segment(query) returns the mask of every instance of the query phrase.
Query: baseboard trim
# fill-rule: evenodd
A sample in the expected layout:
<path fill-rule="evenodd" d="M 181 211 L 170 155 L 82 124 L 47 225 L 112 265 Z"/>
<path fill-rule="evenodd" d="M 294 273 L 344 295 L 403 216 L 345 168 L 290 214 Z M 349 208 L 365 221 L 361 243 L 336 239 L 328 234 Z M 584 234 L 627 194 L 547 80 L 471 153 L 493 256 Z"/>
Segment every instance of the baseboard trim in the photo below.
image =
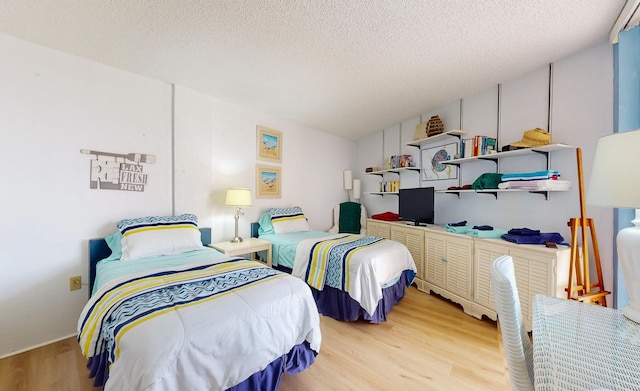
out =
<path fill-rule="evenodd" d="M 76 337 L 78 335 L 75 333 L 69 335 L 52 340 L 36 345 L 26 348 L 14 351 L 4 355 L 0 356 L 0 360 L 6 358 L 19 354 L 32 350 L 48 345 L 67 339 L 72 337 Z"/>

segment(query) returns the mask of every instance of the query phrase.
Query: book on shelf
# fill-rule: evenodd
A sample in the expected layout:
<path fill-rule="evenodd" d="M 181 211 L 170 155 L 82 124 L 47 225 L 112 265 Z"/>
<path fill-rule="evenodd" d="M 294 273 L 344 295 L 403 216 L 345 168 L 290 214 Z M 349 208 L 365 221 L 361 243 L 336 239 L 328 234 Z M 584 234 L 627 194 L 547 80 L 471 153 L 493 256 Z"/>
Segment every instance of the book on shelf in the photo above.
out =
<path fill-rule="evenodd" d="M 479 135 L 472 138 L 466 138 L 461 140 L 461 148 L 460 157 L 463 158 L 486 155 L 494 152 L 491 151 L 497 151 L 497 139 L 491 137 Z"/>
<path fill-rule="evenodd" d="M 388 181 L 384 181 L 380 182 L 380 192 L 397 192 L 399 189 L 400 181 L 398 180 L 392 180 Z"/>

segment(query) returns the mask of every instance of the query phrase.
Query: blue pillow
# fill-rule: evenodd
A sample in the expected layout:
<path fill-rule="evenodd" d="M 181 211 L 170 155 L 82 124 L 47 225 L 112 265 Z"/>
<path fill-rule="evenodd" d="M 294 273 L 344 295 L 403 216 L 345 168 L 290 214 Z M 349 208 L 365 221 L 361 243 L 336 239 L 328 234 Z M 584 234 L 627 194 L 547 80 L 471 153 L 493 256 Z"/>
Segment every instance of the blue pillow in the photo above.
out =
<path fill-rule="evenodd" d="M 117 232 L 105 238 L 105 240 L 112 253 L 109 257 L 109 259 L 120 259 L 122 254 L 121 242 L 122 238 L 122 234 L 119 230 Z"/>
<path fill-rule="evenodd" d="M 265 213 L 261 215 L 258 221 L 259 225 L 258 231 L 258 235 L 262 235 L 273 234 L 275 233 L 271 220 L 271 216 L 269 212 L 265 212 Z"/>

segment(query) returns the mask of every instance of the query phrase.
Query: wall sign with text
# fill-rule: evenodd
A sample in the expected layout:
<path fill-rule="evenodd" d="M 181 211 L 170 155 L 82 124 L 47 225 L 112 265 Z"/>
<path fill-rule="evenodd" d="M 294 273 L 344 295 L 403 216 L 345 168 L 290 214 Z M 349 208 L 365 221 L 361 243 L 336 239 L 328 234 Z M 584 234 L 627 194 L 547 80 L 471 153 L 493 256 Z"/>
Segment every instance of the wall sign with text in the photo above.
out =
<path fill-rule="evenodd" d="M 151 154 L 132 153 L 124 154 L 97 151 L 82 149 L 81 153 L 96 156 L 91 160 L 90 183 L 90 189 L 104 189 L 143 192 L 145 186 L 148 182 L 148 174 L 144 172 L 144 168 L 143 163 L 152 164 L 156 163 L 156 156 Z"/>

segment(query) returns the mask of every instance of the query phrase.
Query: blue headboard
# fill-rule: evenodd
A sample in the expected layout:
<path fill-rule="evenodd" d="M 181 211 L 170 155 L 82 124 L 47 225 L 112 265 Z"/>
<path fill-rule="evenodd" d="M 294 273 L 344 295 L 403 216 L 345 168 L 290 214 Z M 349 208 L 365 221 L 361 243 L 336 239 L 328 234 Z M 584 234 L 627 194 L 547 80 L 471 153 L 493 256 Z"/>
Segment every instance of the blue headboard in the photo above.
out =
<path fill-rule="evenodd" d="M 111 250 L 108 246 L 104 238 L 89 239 L 88 250 L 89 248 L 89 298 L 93 290 L 93 285 L 95 280 L 96 268 L 97 262 L 111 255 Z M 207 245 L 211 243 L 211 228 L 199 228 L 203 245 Z"/>
<path fill-rule="evenodd" d="M 258 236 L 259 223 L 257 222 L 252 222 L 251 225 L 251 237 L 257 238 Z"/>

